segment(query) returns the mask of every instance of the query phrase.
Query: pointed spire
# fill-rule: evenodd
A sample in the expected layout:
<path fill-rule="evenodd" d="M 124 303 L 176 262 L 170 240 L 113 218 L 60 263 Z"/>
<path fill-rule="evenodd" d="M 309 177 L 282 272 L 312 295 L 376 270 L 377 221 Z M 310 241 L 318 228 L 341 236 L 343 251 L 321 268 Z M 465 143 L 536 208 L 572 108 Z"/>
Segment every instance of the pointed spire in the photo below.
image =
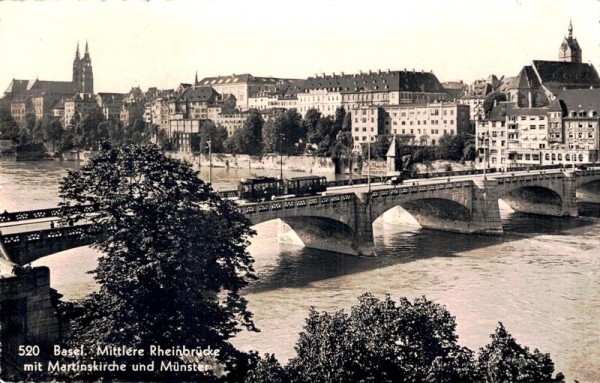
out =
<path fill-rule="evenodd" d="M 87 38 L 86 41 L 85 50 L 84 59 L 90 59 L 88 45 Z"/>
<path fill-rule="evenodd" d="M 570 19 L 569 30 L 568 28 L 569 34 L 569 39 L 573 38 L 572 37 L 573 28 L 572 26 L 572 22 Z"/>
<path fill-rule="evenodd" d="M 199 84 L 198 83 L 198 73 L 196 69 L 195 80 L 194 86 L 195 85 Z"/>
<path fill-rule="evenodd" d="M 75 57 L 78 61 L 80 58 L 79 43 L 79 42 L 78 40 L 76 52 L 76 57 Z"/>

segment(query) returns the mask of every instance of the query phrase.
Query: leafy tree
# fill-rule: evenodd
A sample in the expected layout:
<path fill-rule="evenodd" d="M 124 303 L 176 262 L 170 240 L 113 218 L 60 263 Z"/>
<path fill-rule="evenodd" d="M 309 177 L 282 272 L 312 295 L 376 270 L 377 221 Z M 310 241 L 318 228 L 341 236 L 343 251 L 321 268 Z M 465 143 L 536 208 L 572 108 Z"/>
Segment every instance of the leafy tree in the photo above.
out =
<path fill-rule="evenodd" d="M 267 353 L 264 357 L 259 360 L 254 368 L 250 370 L 245 380 L 245 383 L 286 383 L 290 381 L 286 371 L 279 363 L 274 356 Z"/>
<path fill-rule="evenodd" d="M 401 299 L 398 305 L 388 296 L 382 301 L 367 293 L 359 298 L 359 305 L 352 308 L 350 315 L 340 311 L 333 314 L 321 313 L 311 310 L 307 322 L 296 346 L 297 356 L 291 360 L 287 368 L 293 382 L 312 382 L 316 381 L 347 382 L 367 381 L 380 382 L 472 382 L 473 356 L 470 350 L 458 346 L 454 317 L 442 306 L 423 298 L 416 298 L 412 304 L 405 298 Z"/>
<path fill-rule="evenodd" d="M 461 161 L 465 159 L 465 148 L 468 144 L 469 140 L 467 136 L 463 134 L 453 135 L 444 134 L 440 139 L 436 149 L 436 156 L 438 159 L 442 159 L 454 161 Z"/>
<path fill-rule="evenodd" d="M 505 94 L 500 92 L 501 91 L 496 91 L 489 93 L 485 98 L 483 102 L 483 109 L 486 117 L 487 116 L 488 116 L 492 110 L 496 102 L 500 102 L 505 101 L 507 100 Z"/>
<path fill-rule="evenodd" d="M 227 145 L 230 152 L 235 153 L 240 153 L 252 155 L 256 155 L 262 153 L 262 135 L 264 123 L 264 120 L 260 113 L 256 110 L 250 110 L 242 128 L 237 129 L 229 139 Z"/>
<path fill-rule="evenodd" d="M 52 142 L 52 151 L 56 151 L 56 144 L 60 142 L 64 133 L 64 129 L 60 121 L 56 118 L 44 117 L 41 122 L 42 127 L 43 139 L 46 142 Z"/>
<path fill-rule="evenodd" d="M 362 145 L 362 154 L 364 158 L 368 157 L 368 149 L 367 145 L 370 145 L 370 153 L 371 159 L 385 159 L 388 150 L 391 142 L 391 139 L 387 136 L 383 136 L 379 135 L 381 136 L 377 136 L 375 142 L 368 144 Z"/>
<path fill-rule="evenodd" d="M 307 138 L 309 143 L 317 143 L 321 141 L 321 137 L 317 135 L 317 124 L 321 118 L 321 114 L 316 108 L 310 108 L 306 113 L 303 120 L 303 124 L 305 128 L 307 134 Z"/>
<path fill-rule="evenodd" d="M 224 143 L 227 138 L 228 134 L 226 128 L 220 126 L 216 126 L 211 120 L 207 120 L 202 123 L 200 131 L 200 147 L 202 152 L 207 153 L 209 152 L 208 145 L 208 141 L 212 142 L 211 143 L 211 148 L 210 150 L 214 153 L 220 153 L 224 152 Z"/>
<path fill-rule="evenodd" d="M 19 128 L 18 124 L 14 119 L 10 111 L 9 105 L 2 105 L 0 108 L 0 139 L 17 141 L 19 134 Z"/>
<path fill-rule="evenodd" d="M 290 109 L 280 113 L 265 123 L 263 131 L 263 139 L 266 152 L 275 152 L 279 153 L 292 154 L 303 151 L 306 138 L 306 131 L 300 115 L 295 109 Z"/>
<path fill-rule="evenodd" d="M 524 347 L 518 344 L 514 338 L 508 333 L 502 323 L 499 323 L 495 333 L 490 335 L 492 342 L 483 348 L 481 348 L 477 362 L 477 367 L 483 381 L 489 383 L 512 382 L 564 382 L 564 377 L 562 373 L 558 373 L 555 378 L 551 377 L 554 371 L 554 364 L 549 354 L 542 354 L 537 348 L 531 353 L 528 347 Z"/>
<path fill-rule="evenodd" d="M 227 341 L 242 328 L 256 331 L 246 302 L 239 291 L 255 278 L 251 258 L 247 251 L 248 237 L 254 233 L 249 222 L 233 203 L 223 199 L 201 180 L 188 164 L 166 157 L 154 146 L 126 146 L 114 148 L 105 142 L 97 156 L 79 170 L 70 172 L 60 184 L 60 193 L 65 207 L 93 204 L 99 207 L 99 214 L 85 217 L 96 231 L 106 233 L 102 238 L 97 238 L 93 246 L 103 253 L 93 274 L 100 288 L 70 310 L 73 319 L 66 347 L 84 347 L 87 355 L 64 358 L 63 362 L 77 361 L 87 363 L 111 360 L 129 365 L 157 360 L 184 362 L 176 357 L 151 357 L 148 352 L 143 356 L 107 357 L 91 352 L 98 346 L 121 346 L 148 350 L 151 344 L 163 347 L 211 348 L 221 350 L 213 359 L 227 370 L 235 370 L 244 356 Z M 68 380 L 97 379 L 147 381 L 167 380 L 184 381 L 205 381 L 212 378 L 211 372 L 134 372 L 130 370 L 126 372 L 72 372 L 58 378 Z M 67 220 L 82 221 L 84 215 L 63 216 L 63 224 Z"/>

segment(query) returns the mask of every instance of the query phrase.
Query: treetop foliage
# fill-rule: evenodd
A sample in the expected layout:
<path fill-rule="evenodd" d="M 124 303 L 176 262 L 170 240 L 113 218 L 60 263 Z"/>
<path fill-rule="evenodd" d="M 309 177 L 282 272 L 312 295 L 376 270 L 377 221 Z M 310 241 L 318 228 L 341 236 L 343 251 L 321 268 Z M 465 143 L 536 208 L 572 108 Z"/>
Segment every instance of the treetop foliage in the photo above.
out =
<path fill-rule="evenodd" d="M 243 328 L 256 330 L 240 290 L 254 279 L 253 260 L 246 250 L 248 239 L 253 233 L 249 222 L 233 203 L 223 199 L 201 180 L 188 164 L 165 157 L 155 146 L 127 146 L 116 148 L 104 143 L 98 156 L 77 171 L 71 171 L 60 184 L 60 195 L 64 200 L 62 206 L 97 205 L 100 211 L 94 216 L 72 215 L 63 217 L 64 222 L 86 220 L 106 236 L 92 245 L 103 253 L 93 273 L 100 289 L 72 309 L 72 329 L 68 344 L 92 348 L 98 345 L 122 345 L 146 350 L 150 345 L 220 348 L 221 352 L 218 362 L 230 368 L 236 365 L 239 353 L 226 341 Z M 207 379 L 210 374 L 179 375 L 168 372 L 170 379 Z M 80 358 L 103 359 L 92 353 Z M 87 379 L 96 377 L 83 375 L 68 378 Z M 160 379 L 156 372 L 146 378 L 153 380 Z M 115 375 L 115 379 L 131 379 L 126 375 Z M 127 357 L 127 364 L 135 362 L 136 358 Z M 136 380 L 145 380 L 144 376 L 135 375 Z M 141 356 L 138 361 L 148 362 Z"/>

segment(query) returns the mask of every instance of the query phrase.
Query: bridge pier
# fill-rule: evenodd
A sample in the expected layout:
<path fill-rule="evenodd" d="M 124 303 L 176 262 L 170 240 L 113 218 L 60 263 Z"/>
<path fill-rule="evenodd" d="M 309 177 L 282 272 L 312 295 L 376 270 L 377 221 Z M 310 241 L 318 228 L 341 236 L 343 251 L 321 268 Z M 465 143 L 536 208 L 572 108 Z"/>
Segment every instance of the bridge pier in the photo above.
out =
<path fill-rule="evenodd" d="M 3 352 L 12 359 L 18 359 L 18 345 L 35 344 L 43 348 L 49 347 L 58 340 L 60 329 L 58 317 L 51 300 L 50 273 L 48 267 L 22 268 L 15 276 L 0 279 L 0 329 Z"/>
<path fill-rule="evenodd" d="M 362 255 L 369 256 L 374 255 L 373 212 L 372 210 L 373 206 L 371 201 L 372 195 L 369 193 L 357 193 L 357 198 L 355 198 L 355 205 L 353 247 L 358 255 Z"/>

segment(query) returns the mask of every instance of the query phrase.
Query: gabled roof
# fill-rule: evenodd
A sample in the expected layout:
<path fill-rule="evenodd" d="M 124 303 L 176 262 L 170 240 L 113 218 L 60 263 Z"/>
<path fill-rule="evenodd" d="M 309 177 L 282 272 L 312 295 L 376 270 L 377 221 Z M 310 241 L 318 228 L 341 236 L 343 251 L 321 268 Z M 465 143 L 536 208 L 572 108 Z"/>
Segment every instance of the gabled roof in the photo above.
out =
<path fill-rule="evenodd" d="M 44 93 L 49 94 L 69 95 L 75 93 L 77 90 L 72 82 L 62 81 L 49 81 L 39 80 L 12 80 L 5 92 L 7 94 L 18 95 L 23 96 L 40 95 Z"/>
<path fill-rule="evenodd" d="M 533 61 L 533 66 L 542 84 L 555 94 L 560 93 L 563 89 L 588 88 L 591 86 L 600 87 L 600 78 L 594 67 L 591 64 L 571 62 L 549 61 L 537 61 Z"/>
<path fill-rule="evenodd" d="M 532 66 L 524 66 L 517 77 L 518 77 L 517 83 L 517 87 L 520 89 L 536 88 L 541 85 L 537 75 L 535 71 Z"/>
<path fill-rule="evenodd" d="M 213 102 L 219 94 L 212 87 L 208 86 L 200 86 L 194 88 L 190 87 L 174 99 L 174 101 L 179 102 L 185 101 L 192 102 Z"/>

